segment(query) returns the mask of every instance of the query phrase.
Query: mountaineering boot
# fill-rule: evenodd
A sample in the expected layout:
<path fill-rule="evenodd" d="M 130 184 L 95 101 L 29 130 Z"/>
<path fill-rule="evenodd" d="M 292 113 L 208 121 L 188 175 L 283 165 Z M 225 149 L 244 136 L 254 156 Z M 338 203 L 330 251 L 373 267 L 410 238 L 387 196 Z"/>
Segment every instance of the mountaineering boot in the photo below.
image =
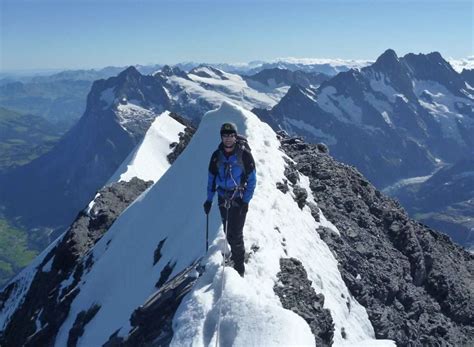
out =
<path fill-rule="evenodd" d="M 238 272 L 241 277 L 244 277 L 245 269 L 244 263 L 240 264 L 234 264 L 234 269 Z"/>

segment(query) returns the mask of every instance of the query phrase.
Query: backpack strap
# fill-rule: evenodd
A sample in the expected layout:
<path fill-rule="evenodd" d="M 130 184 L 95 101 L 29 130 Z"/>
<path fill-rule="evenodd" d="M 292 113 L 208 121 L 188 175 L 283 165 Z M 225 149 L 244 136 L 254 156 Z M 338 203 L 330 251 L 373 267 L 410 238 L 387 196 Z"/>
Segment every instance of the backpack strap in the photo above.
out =
<path fill-rule="evenodd" d="M 214 177 L 212 187 L 212 191 L 215 192 L 216 190 L 216 178 L 218 174 L 219 176 L 219 169 L 218 171 L 219 165 L 219 161 L 220 151 L 219 149 L 215 151 L 214 151 L 211 157 L 209 165 L 209 171 Z"/>
<path fill-rule="evenodd" d="M 250 151 L 249 151 L 243 146 L 239 149 L 239 153 L 237 157 L 239 162 L 239 164 L 243 169 L 243 176 L 241 179 L 241 186 L 243 187 L 246 185 L 248 177 L 250 174 L 255 168 L 255 163 Z"/>

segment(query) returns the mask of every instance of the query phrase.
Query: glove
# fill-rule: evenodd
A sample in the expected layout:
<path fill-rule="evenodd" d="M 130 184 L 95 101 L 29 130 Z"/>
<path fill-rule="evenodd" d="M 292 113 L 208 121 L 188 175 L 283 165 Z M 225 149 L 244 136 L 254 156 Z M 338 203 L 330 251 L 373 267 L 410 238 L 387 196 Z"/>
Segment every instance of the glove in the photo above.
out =
<path fill-rule="evenodd" d="M 244 202 L 243 202 L 241 206 L 241 214 L 246 214 L 248 211 L 249 204 Z"/>
<path fill-rule="evenodd" d="M 203 205 L 204 209 L 206 215 L 209 214 L 210 211 L 212 206 L 212 202 L 207 200 L 206 200 Z"/>

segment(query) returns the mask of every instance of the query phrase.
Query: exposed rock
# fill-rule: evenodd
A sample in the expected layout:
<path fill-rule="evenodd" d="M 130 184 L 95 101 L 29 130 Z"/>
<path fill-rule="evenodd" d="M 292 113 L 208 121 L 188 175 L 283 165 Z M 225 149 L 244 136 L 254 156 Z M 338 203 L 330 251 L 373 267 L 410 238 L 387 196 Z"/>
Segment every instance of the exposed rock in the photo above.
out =
<path fill-rule="evenodd" d="M 292 161 L 288 160 L 286 160 L 286 164 L 287 164 L 285 168 L 284 174 L 287 178 L 292 184 L 296 184 L 299 180 L 299 175 L 295 165 Z"/>
<path fill-rule="evenodd" d="M 301 210 L 304 206 L 305 206 L 308 195 L 306 189 L 303 188 L 298 185 L 294 185 L 293 190 L 293 192 L 295 196 L 294 198 L 298 205 Z"/>
<path fill-rule="evenodd" d="M 164 283 L 166 283 L 174 268 L 176 264 L 176 262 L 170 262 L 172 261 L 168 262 L 162 270 L 160 274 L 160 277 L 158 281 L 155 286 L 156 288 L 160 288 Z"/>
<path fill-rule="evenodd" d="M 165 241 L 166 241 L 166 237 L 159 242 L 159 243 L 154 253 L 154 258 L 153 265 L 157 265 L 156 264 L 160 259 L 162 255 L 161 254 L 161 250 L 163 246 Z"/>
<path fill-rule="evenodd" d="M 307 279 L 307 274 L 301 262 L 294 258 L 281 258 L 280 263 L 281 270 L 277 275 L 279 281 L 275 284 L 274 289 L 284 308 L 291 310 L 303 318 L 308 323 L 315 338 L 316 346 L 331 346 L 333 342 L 334 330 L 334 324 L 329 310 L 323 308 L 324 304 L 324 296 L 321 294 L 317 294 L 311 285 L 311 281 Z"/>
<path fill-rule="evenodd" d="M 341 236 L 323 227 L 318 230 L 322 239 L 327 243 L 337 258 L 342 276 L 352 295 L 366 308 L 377 338 L 394 339 L 399 346 L 446 345 L 473 345 L 474 339 L 474 256 L 455 244 L 446 236 L 410 219 L 398 203 L 380 193 L 352 167 L 339 163 L 312 144 L 302 150 L 299 143 L 286 139 L 282 144 L 282 148 L 297 164 L 288 169 L 295 177 L 294 169 L 303 169 L 310 179 L 310 186 L 318 206 L 328 220 L 338 228 Z"/>
<path fill-rule="evenodd" d="M 317 147 L 319 151 L 319 152 L 329 154 L 329 149 L 327 145 L 323 143 L 319 143 L 318 142 Z"/>
<path fill-rule="evenodd" d="M 288 182 L 289 181 L 285 180 L 282 182 L 277 182 L 276 187 L 278 189 L 284 193 L 285 195 L 289 190 Z"/>
<path fill-rule="evenodd" d="M 168 154 L 167 158 L 170 164 L 172 164 L 187 146 L 196 131 L 196 127 L 189 121 L 175 113 L 170 113 L 170 116 L 182 124 L 186 126 L 183 132 L 179 133 L 179 143 L 171 143 L 171 148 L 174 148 L 172 152 Z"/>
<path fill-rule="evenodd" d="M 72 328 L 69 332 L 68 343 L 67 341 L 67 346 L 70 347 L 76 346 L 79 339 L 84 333 L 84 327 L 90 322 L 100 309 L 100 305 L 94 305 L 86 311 L 81 311 L 77 316 Z"/>

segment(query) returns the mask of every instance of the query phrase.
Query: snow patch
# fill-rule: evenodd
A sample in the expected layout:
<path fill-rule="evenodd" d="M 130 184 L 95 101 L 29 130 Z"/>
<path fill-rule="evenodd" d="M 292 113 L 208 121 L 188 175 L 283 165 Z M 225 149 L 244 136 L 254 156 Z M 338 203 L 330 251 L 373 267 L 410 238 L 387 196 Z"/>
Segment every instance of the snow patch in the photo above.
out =
<path fill-rule="evenodd" d="M 378 98 L 372 93 L 368 93 L 364 91 L 363 93 L 364 95 L 365 100 L 372 106 L 381 114 L 388 111 L 388 112 L 392 113 L 393 109 L 392 104 L 385 100 L 382 100 Z M 397 94 L 397 96 L 398 96 L 402 94 Z"/>
<path fill-rule="evenodd" d="M 453 139 L 459 143 L 464 143 L 458 127 L 458 121 L 469 122 L 474 127 L 474 121 L 464 117 L 464 116 L 457 111 L 455 105 L 457 102 L 474 108 L 474 102 L 466 98 L 455 96 L 452 93 L 439 83 L 431 81 L 414 80 L 414 91 L 418 98 L 420 103 L 434 118 L 440 125 L 444 137 Z M 431 100 L 427 100 L 422 95 L 428 95 Z"/>
<path fill-rule="evenodd" d="M 301 120 L 297 120 L 292 118 L 286 117 L 285 116 L 284 122 L 286 123 L 287 127 L 295 127 L 301 130 L 307 131 L 317 138 L 320 138 L 322 142 L 323 142 L 328 145 L 334 145 L 337 143 L 337 139 L 331 135 L 325 133 L 321 130 L 316 128 L 309 124 Z"/>
<path fill-rule="evenodd" d="M 390 79 L 382 73 L 378 72 L 373 72 L 369 70 L 367 74 L 370 79 L 370 85 L 373 90 L 381 93 L 386 96 L 391 103 L 395 102 L 397 96 L 402 95 L 397 91 L 390 85 Z"/>
<path fill-rule="evenodd" d="M 91 200 L 86 209 L 86 214 L 90 216 L 90 214 L 94 205 L 95 205 L 95 201 L 100 195 L 100 193 L 97 193 L 93 199 Z"/>
<path fill-rule="evenodd" d="M 385 111 L 384 110 L 381 114 L 384 120 L 387 124 L 392 125 L 392 122 L 387 112 Z"/>
<path fill-rule="evenodd" d="M 318 105 L 325 111 L 336 116 L 340 120 L 344 122 L 353 122 L 357 124 L 361 124 L 362 118 L 362 111 L 354 102 L 352 98 L 343 96 L 345 95 L 337 95 L 337 90 L 332 86 L 328 86 L 319 91 L 318 98 Z"/>
<path fill-rule="evenodd" d="M 152 111 L 142 107 L 129 101 L 127 104 L 119 104 L 117 107 L 117 114 L 119 121 L 120 125 L 126 130 L 127 130 L 125 126 L 128 123 L 135 123 L 138 121 L 151 121 L 156 117 L 156 113 Z"/>
<path fill-rule="evenodd" d="M 128 156 L 117 170 L 112 176 L 106 184 L 119 181 L 130 181 L 134 176 L 146 181 L 151 180 L 155 182 L 167 171 L 170 166 L 167 155 L 172 152 L 171 144 L 179 142 L 179 133 L 184 132 L 185 126 L 180 123 L 171 117 L 170 112 L 166 111 L 156 117 L 140 144 Z"/>
<path fill-rule="evenodd" d="M 256 107 L 268 109 L 277 104 L 286 93 L 289 87 L 284 87 L 273 89 L 267 87 L 260 84 L 260 88 L 257 88 L 255 82 L 250 85 L 239 75 L 222 72 L 227 79 L 201 77 L 193 74 L 189 74 L 190 80 L 175 76 L 171 76 L 168 80 L 171 85 L 177 90 L 183 90 L 173 99 L 179 103 L 188 104 L 198 104 L 203 100 L 218 108 L 224 102 L 230 102 L 238 104 L 246 109 L 250 110 Z"/>

